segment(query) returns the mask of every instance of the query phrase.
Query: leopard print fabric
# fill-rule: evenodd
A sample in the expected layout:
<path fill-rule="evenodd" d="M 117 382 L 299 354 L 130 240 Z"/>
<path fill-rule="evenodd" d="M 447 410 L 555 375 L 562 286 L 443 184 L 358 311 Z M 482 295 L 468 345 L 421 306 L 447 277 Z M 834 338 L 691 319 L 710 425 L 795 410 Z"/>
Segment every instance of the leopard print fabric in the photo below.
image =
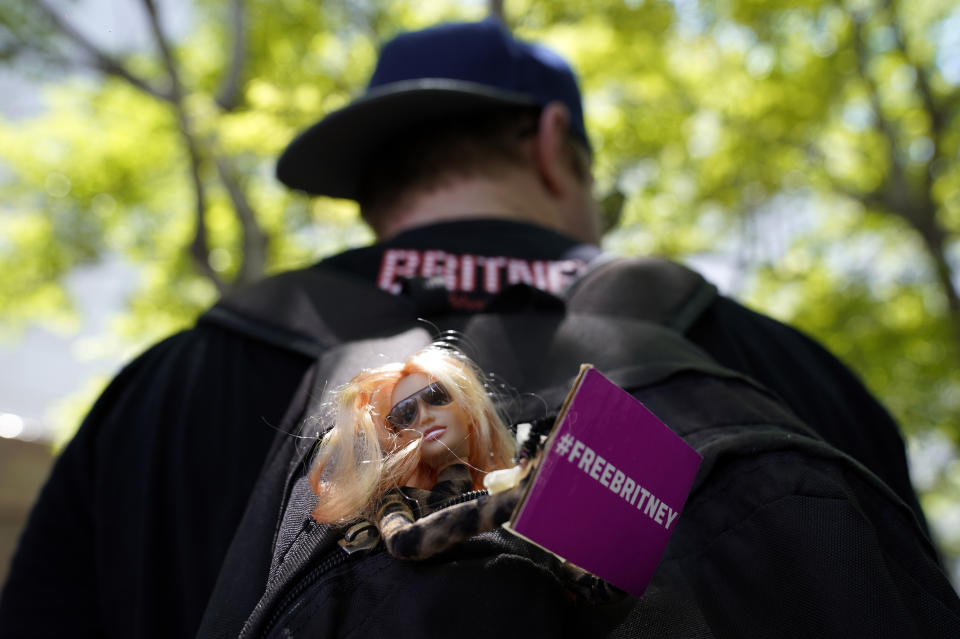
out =
<path fill-rule="evenodd" d="M 399 559 L 420 560 L 428 558 L 449 548 L 459 542 L 483 532 L 493 530 L 509 519 L 522 494 L 522 486 L 494 495 L 482 494 L 475 499 L 443 508 L 444 504 L 470 490 L 472 482 L 466 466 L 458 464 L 450 467 L 441 472 L 438 482 L 425 502 L 421 502 L 421 516 L 417 517 L 409 498 L 399 490 L 388 491 L 377 510 L 377 526 L 389 553 Z"/>

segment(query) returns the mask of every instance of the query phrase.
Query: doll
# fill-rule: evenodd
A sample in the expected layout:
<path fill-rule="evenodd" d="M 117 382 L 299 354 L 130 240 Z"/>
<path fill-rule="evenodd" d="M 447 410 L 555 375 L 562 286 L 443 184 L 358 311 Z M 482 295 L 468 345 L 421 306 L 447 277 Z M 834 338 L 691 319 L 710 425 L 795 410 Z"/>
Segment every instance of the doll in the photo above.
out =
<path fill-rule="evenodd" d="M 441 494 L 481 488 L 486 473 L 510 466 L 515 453 L 515 441 L 498 414 L 474 363 L 450 347 L 433 345 L 419 351 L 405 361 L 363 371 L 338 391 L 333 403 L 333 428 L 324 436 L 312 464 L 309 479 L 311 488 L 320 497 L 312 515 L 318 523 L 342 524 L 373 516 L 387 492 L 403 486 L 436 491 L 441 478 Z"/>

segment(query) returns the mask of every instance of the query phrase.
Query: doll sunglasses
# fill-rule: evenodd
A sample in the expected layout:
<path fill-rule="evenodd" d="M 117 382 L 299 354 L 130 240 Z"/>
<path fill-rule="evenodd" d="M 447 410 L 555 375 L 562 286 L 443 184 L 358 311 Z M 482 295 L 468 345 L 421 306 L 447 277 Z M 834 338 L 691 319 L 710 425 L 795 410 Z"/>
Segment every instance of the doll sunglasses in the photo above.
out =
<path fill-rule="evenodd" d="M 419 415 L 419 400 L 430 406 L 444 406 L 452 403 L 452 398 L 444 386 L 438 382 L 434 382 L 401 400 L 394 405 L 386 416 L 386 421 L 396 429 L 410 428 L 417 420 Z"/>

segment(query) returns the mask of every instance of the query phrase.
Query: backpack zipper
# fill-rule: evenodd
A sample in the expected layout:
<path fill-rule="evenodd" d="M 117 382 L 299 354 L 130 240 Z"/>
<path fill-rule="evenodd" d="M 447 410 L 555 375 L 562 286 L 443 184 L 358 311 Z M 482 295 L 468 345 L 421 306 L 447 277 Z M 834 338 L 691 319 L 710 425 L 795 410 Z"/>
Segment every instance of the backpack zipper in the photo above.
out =
<path fill-rule="evenodd" d="M 350 558 L 352 555 L 338 545 L 316 566 L 303 575 L 279 602 L 260 636 L 266 638 L 282 616 L 300 595 L 311 586 L 325 573 L 338 567 Z"/>
<path fill-rule="evenodd" d="M 481 489 L 477 490 L 472 490 L 453 498 L 445 502 L 432 512 L 438 512 L 442 510 L 458 504 L 477 499 L 488 494 L 487 489 Z"/>

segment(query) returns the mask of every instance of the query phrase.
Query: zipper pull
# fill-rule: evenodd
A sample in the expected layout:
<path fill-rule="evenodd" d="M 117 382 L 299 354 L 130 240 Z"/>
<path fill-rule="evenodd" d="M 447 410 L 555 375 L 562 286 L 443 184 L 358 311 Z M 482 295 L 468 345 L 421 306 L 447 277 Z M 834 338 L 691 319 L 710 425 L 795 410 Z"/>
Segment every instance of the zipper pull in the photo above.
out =
<path fill-rule="evenodd" d="M 347 529 L 343 537 L 337 542 L 347 554 L 351 555 L 359 551 L 369 551 L 376 547 L 380 541 L 380 534 L 375 525 L 371 521 L 364 520 L 354 524 Z"/>

